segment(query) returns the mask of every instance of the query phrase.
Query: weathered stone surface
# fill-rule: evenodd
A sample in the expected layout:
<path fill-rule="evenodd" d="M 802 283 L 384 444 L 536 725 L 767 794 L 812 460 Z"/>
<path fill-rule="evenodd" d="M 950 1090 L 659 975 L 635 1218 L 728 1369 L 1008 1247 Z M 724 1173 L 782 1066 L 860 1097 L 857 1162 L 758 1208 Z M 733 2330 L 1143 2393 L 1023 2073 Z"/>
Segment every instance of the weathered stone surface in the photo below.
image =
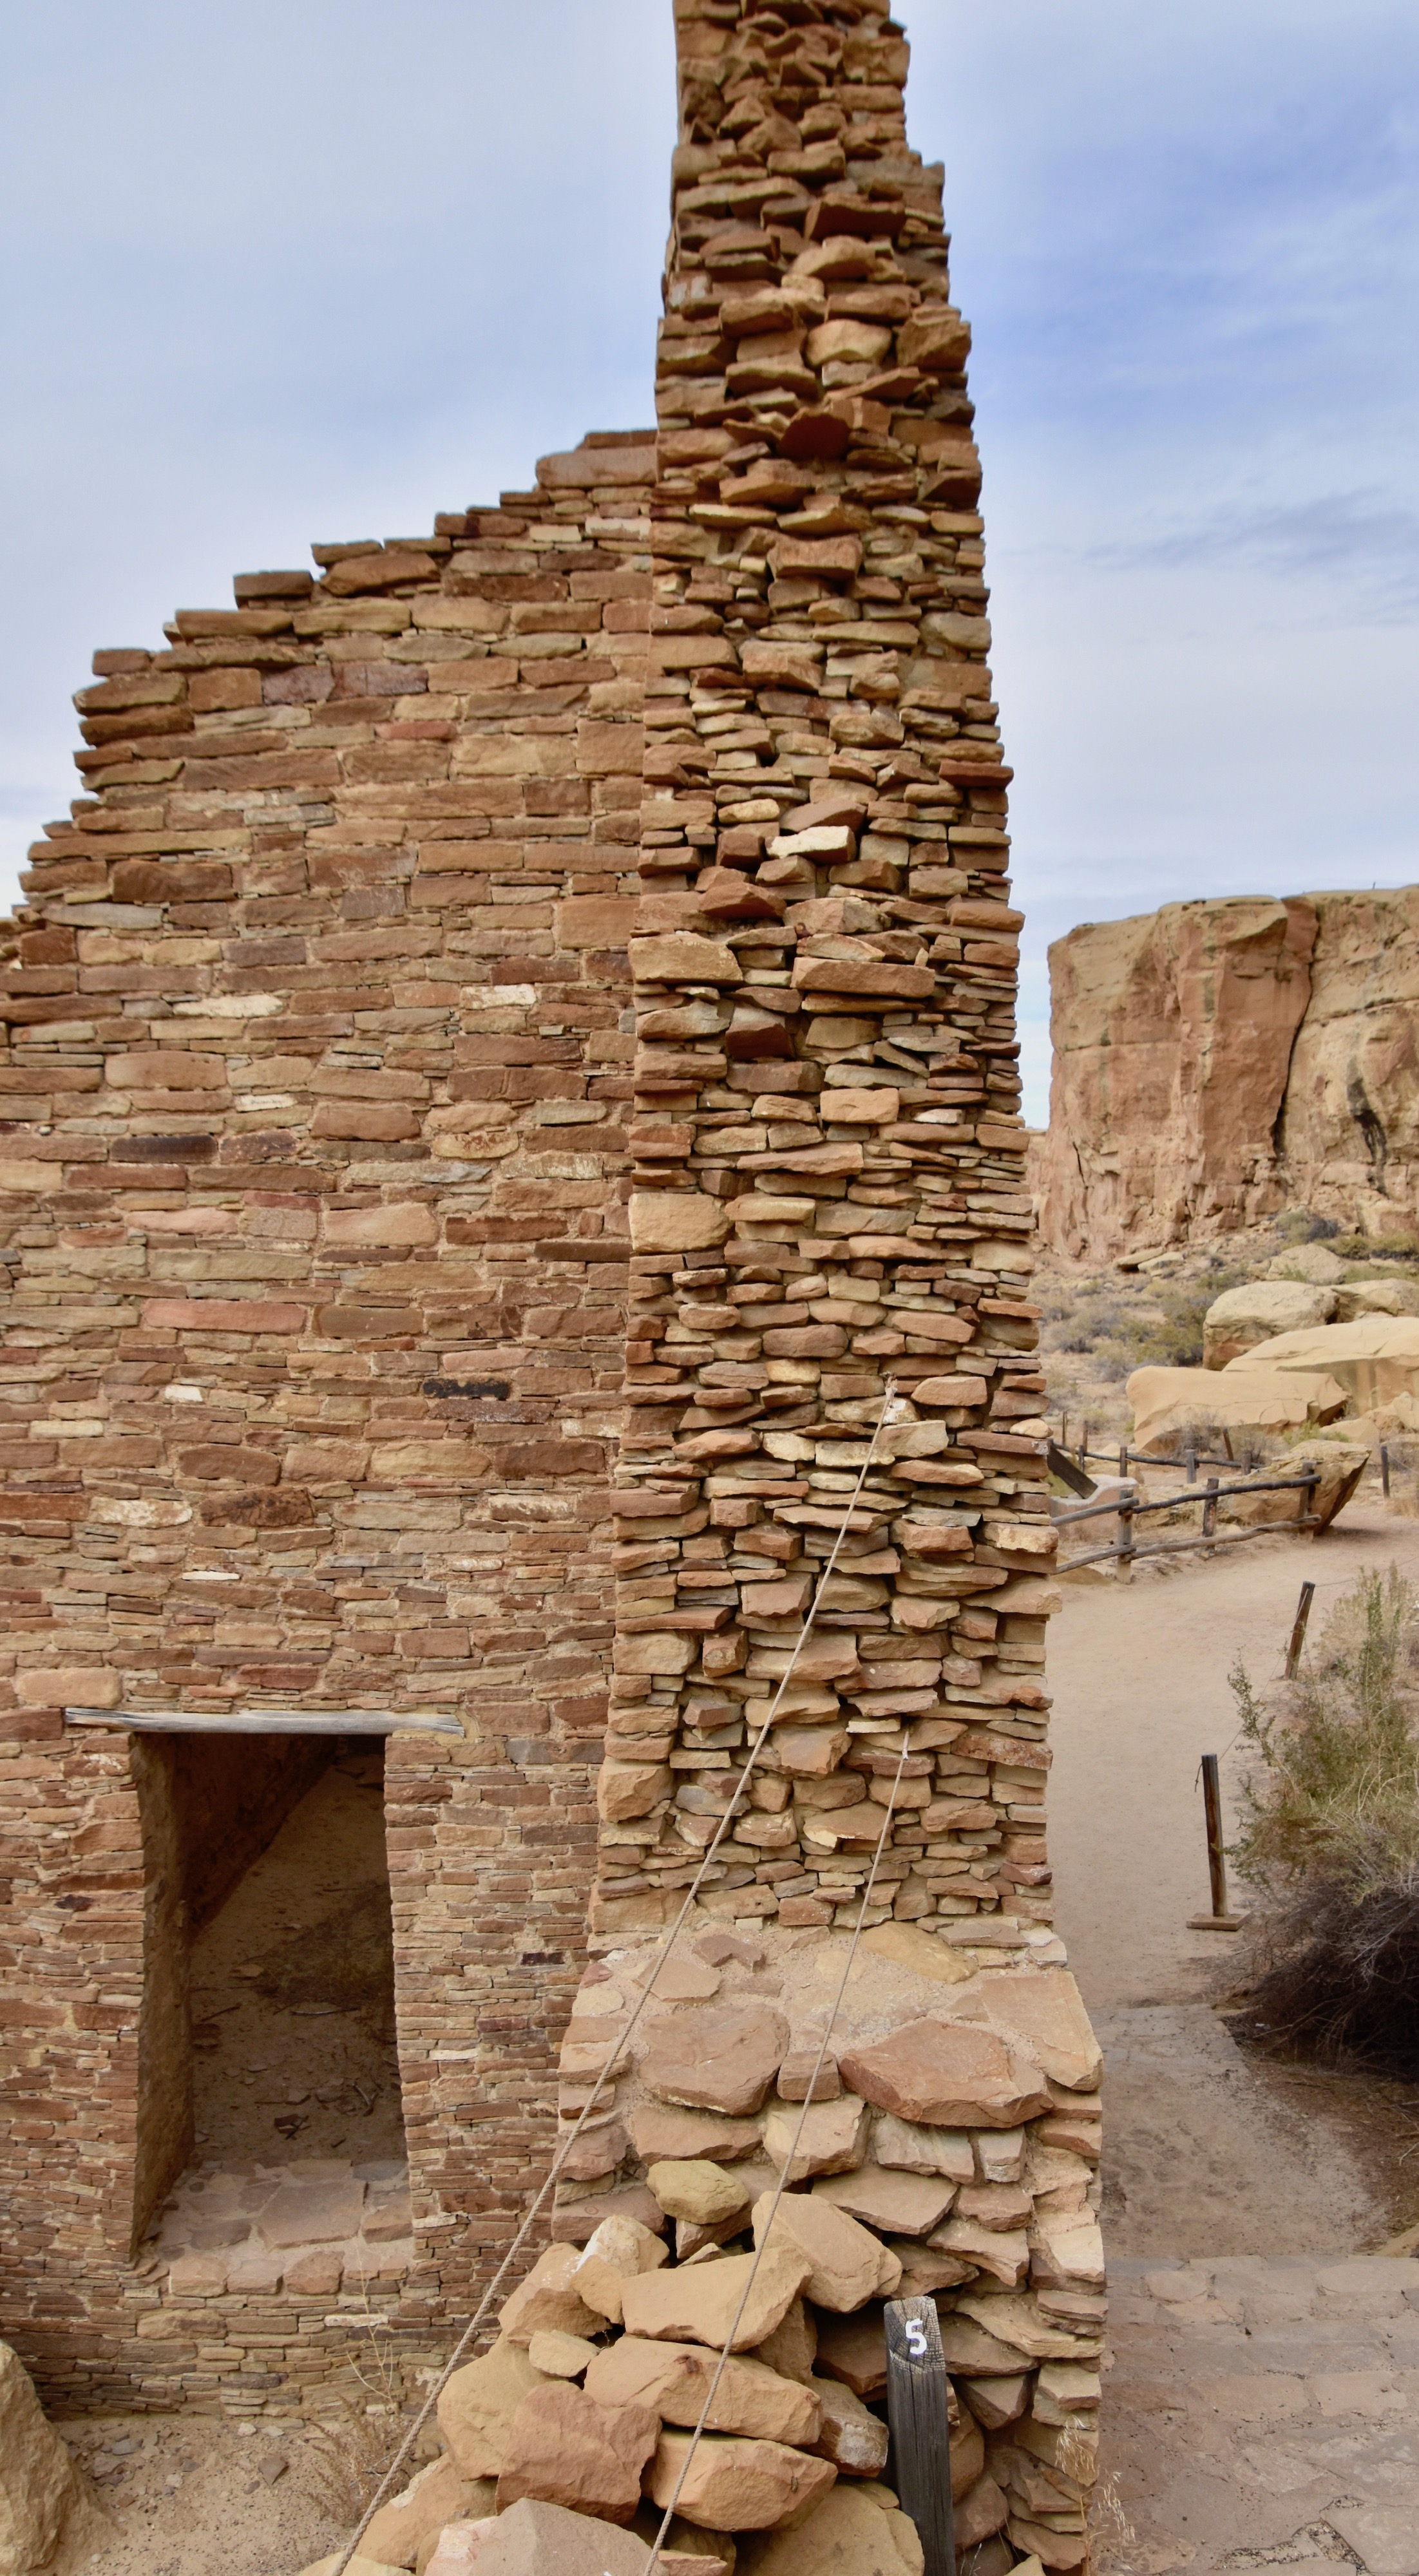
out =
<path fill-rule="evenodd" d="M 975 2175 L 975 2160 L 969 2136 L 964 2131 L 925 2126 L 905 2121 L 888 2112 L 878 2112 L 871 2131 L 871 2153 L 877 2164 L 913 2173 L 943 2176 L 958 2184 L 971 2184 Z"/>
<path fill-rule="evenodd" d="M 1125 1388 L 1134 1413 L 1133 1447 L 1137 1455 L 1176 1453 L 1179 1441 L 1194 1433 L 1199 1447 L 1207 1446 L 1207 1435 L 1225 1430 L 1254 1428 L 1274 1433 L 1330 1421 L 1346 1410 L 1347 1390 L 1337 1377 L 1318 1368 L 1304 1373 L 1258 1365 L 1256 1349 L 1246 1353 L 1242 1366 L 1220 1370 L 1149 1367 L 1132 1372 Z"/>
<path fill-rule="evenodd" d="M 1204 1366 L 1218 1370 L 1274 1335 L 1321 1326 L 1331 1320 L 1336 1308 L 1335 1292 L 1329 1288 L 1273 1278 L 1230 1288 L 1213 1301 L 1204 1318 Z"/>
<path fill-rule="evenodd" d="M 628 2214 L 616 2213 L 603 2218 L 590 2234 L 580 2255 L 574 2258 L 566 2274 L 567 2288 L 599 2318 L 614 2323 L 621 2322 L 625 2285 L 643 2273 L 653 2271 L 667 2259 L 668 2248 L 652 2230 Z"/>
<path fill-rule="evenodd" d="M 587 2375 L 587 2393 L 604 2405 L 635 2405 L 650 2409 L 664 2422 L 682 2426 L 695 2426 L 717 2364 L 717 2356 L 703 2345 L 666 2343 L 627 2335 L 597 2355 Z M 757 2358 L 732 2358 L 726 2363 L 708 2420 L 710 2429 L 811 2446 L 818 2436 L 820 2405 L 812 2391 L 780 2375 Z"/>
<path fill-rule="evenodd" d="M 631 1241 L 639 1252 L 697 1250 L 723 1242 L 729 1230 L 729 1218 L 719 1203 L 698 1191 L 637 1193 L 630 1202 Z"/>
<path fill-rule="evenodd" d="M 452 2521 L 483 2518 L 494 2511 L 495 2487 L 491 2478 L 469 2479 L 449 2454 L 423 2467 L 402 2494 L 378 2510 L 363 2537 L 362 2553 L 380 2562 L 412 2570 L 422 2543 Z"/>
<path fill-rule="evenodd" d="M 717 2162 L 733 2162 L 753 2153 L 760 2143 L 761 2124 L 756 2120 L 739 2120 L 648 2100 L 636 2103 L 628 2114 L 628 2126 L 637 2154 L 648 2163 L 662 2159 L 674 2161 L 707 2159 Z"/>
<path fill-rule="evenodd" d="M 873 1954 L 891 1959 L 920 1975 L 947 1986 L 969 1982 L 974 1974 L 972 1967 L 943 1941 L 914 1924 L 894 1921 L 872 1927 L 864 1936 L 861 1948 Z"/>
<path fill-rule="evenodd" d="M 541 2255 L 527 2276 L 505 2303 L 502 2312 L 502 2336 L 512 2342 L 527 2345 L 535 2331 L 548 2329 L 589 2336 L 599 2332 L 604 2316 L 582 2299 L 571 2279 L 584 2257 L 574 2246 L 552 2246 Z"/>
<path fill-rule="evenodd" d="M 426 2561 L 422 2576 L 470 2576 L 481 2556 L 483 2546 L 496 2530 L 496 2515 L 476 2517 L 461 2517 L 451 2521 L 440 2531 L 432 2554 Z"/>
<path fill-rule="evenodd" d="M 747 2253 L 643 2276 L 625 2286 L 624 2319 L 627 2333 L 662 2340 L 699 2342 L 723 2350 L 754 2264 Z M 808 2282 L 814 2266 L 787 2241 L 771 2248 L 759 2267 L 731 2348 L 736 2352 L 751 2350 L 773 2331 Z"/>
<path fill-rule="evenodd" d="M 739 2557 L 740 2576 L 922 2576 L 924 2556 L 919 2535 L 909 2517 L 898 2509 L 890 2509 L 860 2489 L 838 2486 L 798 2525 L 773 2533 L 766 2541 L 748 2546 Z"/>
<path fill-rule="evenodd" d="M 1400 1397 L 1419 1395 L 1419 1317 L 1373 1315 L 1349 1324 L 1330 1324 L 1303 1331 L 1287 1331 L 1260 1342 L 1241 1364 L 1308 1376 L 1323 1374 L 1333 1377 L 1347 1390 L 1350 1410 L 1365 1414 Z"/>
<path fill-rule="evenodd" d="M 711 2530 L 737 2533 L 776 2527 L 806 2513 L 834 2484 L 837 2472 L 831 2463 L 778 2443 L 707 2434 L 695 2448 L 678 2504 L 684 2517 Z M 690 2450 L 690 2435 L 666 2432 L 662 2436 L 647 2478 L 647 2492 L 662 2509 L 670 2503 Z"/>
<path fill-rule="evenodd" d="M 813 2377 L 809 2390 L 820 2406 L 820 2420 L 817 2438 L 808 2445 L 836 2465 L 843 2476 L 876 2478 L 885 2467 L 889 2445 L 888 2428 L 843 2381 Z"/>
<path fill-rule="evenodd" d="M 475 2562 L 478 2576 L 641 2576 L 649 2558 L 649 2546 L 637 2535 L 612 2523 L 541 2500 L 522 2499 L 498 2515 L 492 2532 L 483 2540 Z"/>
<path fill-rule="evenodd" d="M 863 2400 L 882 2395 L 887 2379 L 885 2337 L 882 2309 L 875 2305 L 863 2314 L 825 2321 L 820 2330 L 817 2360 L 819 2374 L 838 2380 Z"/>
<path fill-rule="evenodd" d="M 546 2378 L 575 2379 L 582 2377 L 599 2348 L 584 2338 L 556 2330 L 544 2330 L 534 2333 L 528 2347 L 528 2356 L 534 2368 Z"/>
<path fill-rule="evenodd" d="M 769 2239 L 765 2264 L 777 2252 L 788 2252 L 810 2266 L 803 2286 L 814 2305 L 842 2312 L 854 2311 L 873 2298 L 892 2294 L 900 2278 L 900 2263 L 865 2226 L 814 2194 L 787 2191 L 780 2200 L 770 2228 L 771 2193 L 756 2202 L 753 2215 L 756 2246 Z"/>
<path fill-rule="evenodd" d="M 846 2172 L 861 2162 L 866 2148 L 868 2108 L 858 2095 L 845 2095 L 835 2101 L 808 2105 L 806 2119 L 801 2105 L 773 2104 L 764 2123 L 764 2148 L 771 2161 L 781 2169 L 788 2165 L 790 2183 L 812 2175 Z"/>
<path fill-rule="evenodd" d="M 657 2162 L 648 2168 L 647 2182 L 669 2216 L 710 2226 L 749 2208 L 751 2195 L 746 2185 L 732 2173 L 705 2159 Z"/>
<path fill-rule="evenodd" d="M 872 2103 L 903 2119 L 931 2126 L 1010 2128 L 1050 2110 L 1050 2097 L 1039 2070 L 997 2033 L 969 2024 L 930 2019 L 909 2023 L 879 2043 L 844 2052 L 841 2062 L 845 2081 Z"/>
<path fill-rule="evenodd" d="M 981 1981 L 981 2004 L 991 2024 L 1006 2033 L 1019 2033 L 1031 2055 L 1050 2079 L 1072 2091 L 1096 2092 L 1102 2076 L 1103 2060 L 1074 1978 L 1067 1968 L 1054 1967 L 1031 1971 L 999 1971 Z"/>
<path fill-rule="evenodd" d="M 956 2197 L 956 2185 L 941 2178 L 866 2163 L 853 2172 L 816 2182 L 812 2197 L 822 2199 L 881 2233 L 923 2237 L 942 2222 Z"/>
<path fill-rule="evenodd" d="M 259 2213 L 256 2229 L 267 2246 L 276 2249 L 348 2240 L 359 2232 L 365 2197 L 365 2185 L 352 2177 L 341 2180 L 284 2183 Z"/>
<path fill-rule="evenodd" d="M 1039 1159 L 1044 1237 L 1069 1257 L 1111 1258 L 1126 1249 L 1221 1233 L 1284 1208 L 1307 1208 L 1379 1237 L 1413 1223 L 1419 1126 L 1406 1049 L 1419 983 L 1419 894 L 1409 887 L 1283 899 L 1237 898 L 1166 906 L 1155 915 L 1079 928 L 1050 950 L 1055 1071 L 1049 1137 Z"/>
<path fill-rule="evenodd" d="M 54 2555 L 67 2519 L 81 2501 L 79 2482 L 68 2449 L 44 2416 L 28 2373 L 9 2344 L 0 2343 L 0 2576 L 30 2576 Z"/>
<path fill-rule="evenodd" d="M 498 2512 L 526 2496 L 625 2525 L 632 2519 L 640 2499 L 642 2473 L 656 2446 L 659 2419 L 644 2406 L 625 2404 L 607 2408 L 573 2385 L 558 2383 L 535 2389 L 522 2401 L 509 2422 L 497 2491 Z"/>
<path fill-rule="evenodd" d="M 456 2371 L 439 2398 L 437 2420 L 455 2465 L 465 2478 L 495 2478 L 500 2471 L 508 2423 L 525 2396 L 545 2384 L 524 2345 L 509 2335 L 505 2328 L 488 2354 Z"/>
<path fill-rule="evenodd" d="M 747 2003 L 684 2010 L 654 2029 L 640 2069 L 642 2082 L 653 2092 L 674 2102 L 736 2115 L 757 2111 L 765 2100 L 788 2046 L 789 2030 L 781 2015 L 766 2005 Z"/>

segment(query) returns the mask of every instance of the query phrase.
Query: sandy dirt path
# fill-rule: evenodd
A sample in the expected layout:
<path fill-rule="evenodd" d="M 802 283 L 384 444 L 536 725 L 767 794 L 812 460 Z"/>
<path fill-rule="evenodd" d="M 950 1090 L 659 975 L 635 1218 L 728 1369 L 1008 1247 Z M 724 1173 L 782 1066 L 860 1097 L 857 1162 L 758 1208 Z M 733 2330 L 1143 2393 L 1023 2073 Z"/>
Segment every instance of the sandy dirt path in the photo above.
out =
<path fill-rule="evenodd" d="M 1109 2058 L 1107 2216 L 1109 2248 L 1119 2257 L 1343 2253 L 1374 2244 L 1419 2211 L 1419 2162 L 1400 2162 L 1402 2139 L 1419 2134 L 1419 2114 L 1406 2107 L 1415 2088 L 1360 2085 L 1310 2069 L 1273 2067 L 1238 2050 L 1212 2004 L 1226 1984 L 1233 1945 L 1227 1936 L 1189 1932 L 1186 1919 L 1210 1906 L 1198 1761 L 1205 1751 L 1221 1755 L 1229 1836 L 1237 1813 L 1236 1709 L 1227 1676 L 1240 1656 L 1258 1687 L 1279 1676 L 1302 1580 L 1316 1581 L 1312 1634 L 1362 1567 L 1394 1564 L 1419 1581 L 1419 1522 L 1392 1514 L 1368 1488 L 1321 1540 L 1261 1539 L 1212 1558 L 1182 1557 L 1167 1572 L 1137 1572 L 1131 1584 L 1070 1585 L 1049 1639 L 1055 1760 L 1050 1789 L 1050 1836 L 1061 1931 Z"/>

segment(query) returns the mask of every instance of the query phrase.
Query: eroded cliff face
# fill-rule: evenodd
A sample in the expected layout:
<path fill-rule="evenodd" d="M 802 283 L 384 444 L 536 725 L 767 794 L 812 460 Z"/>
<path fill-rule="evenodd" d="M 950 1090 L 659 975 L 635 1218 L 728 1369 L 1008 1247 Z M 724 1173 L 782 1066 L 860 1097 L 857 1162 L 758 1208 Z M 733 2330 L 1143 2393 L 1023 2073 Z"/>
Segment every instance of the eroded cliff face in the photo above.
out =
<path fill-rule="evenodd" d="M 1419 1190 L 1419 1088 L 1416 1084 L 1415 1005 L 1419 995 L 1419 888 L 1189 903 L 1115 923 L 1080 926 L 1051 948 L 1053 1062 L 1050 1127 L 1035 1156 L 1043 1234 L 1064 1257 L 1109 1259 L 1124 1251 L 1222 1234 L 1289 1207 L 1304 1207 L 1381 1238 L 1412 1229 Z"/>

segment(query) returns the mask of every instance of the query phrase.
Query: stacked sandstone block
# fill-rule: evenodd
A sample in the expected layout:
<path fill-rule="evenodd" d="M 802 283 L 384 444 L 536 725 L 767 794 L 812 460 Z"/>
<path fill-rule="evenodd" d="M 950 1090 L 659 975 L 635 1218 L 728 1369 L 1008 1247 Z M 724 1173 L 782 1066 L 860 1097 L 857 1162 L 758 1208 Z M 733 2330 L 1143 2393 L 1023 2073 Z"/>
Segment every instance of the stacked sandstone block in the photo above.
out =
<path fill-rule="evenodd" d="M 620 1584 L 594 1931 L 667 1921 L 718 1823 L 742 1746 L 766 1715 L 894 1381 L 899 1394 L 747 1805 L 708 1879 L 711 1910 L 823 1926 L 855 1904 L 907 1721 L 912 1739 L 877 1901 L 903 1918 L 944 1922 L 1000 1904 L 1046 1913 L 1042 1662 L 1048 1527 L 1034 1314 L 1020 1293 L 1030 1262 L 1012 1013 L 1019 916 L 1008 904 L 1005 783 L 990 687 L 964 324 L 949 300 L 939 181 L 904 144 L 905 43 L 875 6 L 769 8 L 680 0 L 682 129 L 660 358 L 641 902 L 630 947 L 638 1036 L 626 1425 L 615 1494 Z"/>

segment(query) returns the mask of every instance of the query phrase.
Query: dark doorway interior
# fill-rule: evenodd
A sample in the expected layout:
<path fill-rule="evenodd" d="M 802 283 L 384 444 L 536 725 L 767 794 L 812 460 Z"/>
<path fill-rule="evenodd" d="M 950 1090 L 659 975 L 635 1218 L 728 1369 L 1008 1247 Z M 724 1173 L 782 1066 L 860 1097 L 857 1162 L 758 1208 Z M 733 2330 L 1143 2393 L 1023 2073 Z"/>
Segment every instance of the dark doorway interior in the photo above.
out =
<path fill-rule="evenodd" d="M 148 1913 L 136 2234 L 186 2164 L 259 2160 L 264 2166 L 336 2155 L 358 2162 L 404 2157 L 395 2029 L 392 1933 L 384 1822 L 384 1743 L 380 1737 L 151 1736 L 134 1745 L 148 1823 Z"/>

